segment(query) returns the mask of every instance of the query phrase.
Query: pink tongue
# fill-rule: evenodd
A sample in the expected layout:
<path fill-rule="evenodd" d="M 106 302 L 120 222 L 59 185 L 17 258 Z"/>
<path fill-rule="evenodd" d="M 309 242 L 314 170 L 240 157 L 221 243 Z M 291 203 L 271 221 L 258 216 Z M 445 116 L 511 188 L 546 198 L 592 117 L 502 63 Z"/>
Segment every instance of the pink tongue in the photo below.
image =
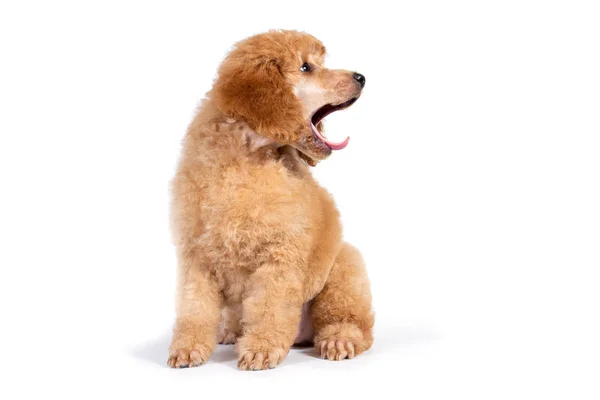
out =
<path fill-rule="evenodd" d="M 315 127 L 313 123 L 311 121 L 311 127 L 314 133 L 316 134 L 318 138 L 328 145 L 332 150 L 339 150 L 343 149 L 348 145 L 350 138 L 351 137 L 348 137 L 342 142 L 337 143 L 329 141 L 325 137 L 320 134 L 319 130 Z"/>

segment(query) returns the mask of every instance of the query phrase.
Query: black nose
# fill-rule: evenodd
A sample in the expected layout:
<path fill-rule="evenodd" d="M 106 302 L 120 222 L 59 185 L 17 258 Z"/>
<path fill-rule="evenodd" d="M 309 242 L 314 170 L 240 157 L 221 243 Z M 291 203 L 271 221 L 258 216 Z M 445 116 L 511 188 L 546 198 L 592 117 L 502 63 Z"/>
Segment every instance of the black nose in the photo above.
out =
<path fill-rule="evenodd" d="M 361 88 L 365 86 L 366 80 L 365 76 L 359 73 L 355 73 L 354 72 L 353 77 L 361 86 Z"/>

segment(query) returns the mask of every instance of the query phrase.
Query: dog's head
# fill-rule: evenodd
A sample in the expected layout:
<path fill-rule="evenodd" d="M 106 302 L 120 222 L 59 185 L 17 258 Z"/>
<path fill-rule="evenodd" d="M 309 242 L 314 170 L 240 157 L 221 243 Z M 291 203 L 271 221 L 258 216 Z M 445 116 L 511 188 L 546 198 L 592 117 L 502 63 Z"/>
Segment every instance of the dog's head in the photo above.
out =
<path fill-rule="evenodd" d="M 288 144 L 300 151 L 311 165 L 329 156 L 332 151 L 346 147 L 349 138 L 339 143 L 330 142 L 322 133 L 322 119 L 332 112 L 349 107 L 360 95 L 365 83 L 365 77 L 359 73 L 343 70 L 331 70 L 323 67 L 325 48 L 321 42 L 309 34 L 293 31 L 272 31 L 257 35 L 237 43 L 221 65 L 211 96 L 219 110 L 226 116 L 244 120 L 257 134 L 284 144 Z"/>

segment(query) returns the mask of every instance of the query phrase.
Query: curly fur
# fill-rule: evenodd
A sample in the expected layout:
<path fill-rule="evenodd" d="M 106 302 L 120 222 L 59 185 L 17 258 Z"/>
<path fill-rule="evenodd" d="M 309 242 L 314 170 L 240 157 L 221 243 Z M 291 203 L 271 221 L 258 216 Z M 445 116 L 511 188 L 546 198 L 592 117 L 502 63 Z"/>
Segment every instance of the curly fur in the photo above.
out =
<path fill-rule="evenodd" d="M 198 366 L 208 359 L 217 342 L 236 343 L 239 368 L 256 370 L 274 367 L 284 359 L 297 335 L 303 307 L 308 310 L 316 347 L 326 359 L 339 360 L 357 355 L 372 346 L 373 318 L 368 280 L 362 259 L 357 250 L 342 241 L 339 215 L 331 196 L 313 180 L 308 164 L 312 165 L 331 154 L 311 136 L 308 122 L 314 105 L 359 95 L 360 89 L 353 85 L 350 71 L 328 70 L 321 66 L 325 50 L 318 40 L 307 34 L 291 31 L 272 31 L 239 42 L 222 64 L 213 87 L 202 104 L 184 139 L 182 154 L 172 186 L 172 230 L 178 258 L 177 312 L 168 362 L 171 367 Z M 298 71 L 307 58 L 315 64 L 315 72 L 309 76 Z M 302 91 L 309 84 L 319 90 Z"/>

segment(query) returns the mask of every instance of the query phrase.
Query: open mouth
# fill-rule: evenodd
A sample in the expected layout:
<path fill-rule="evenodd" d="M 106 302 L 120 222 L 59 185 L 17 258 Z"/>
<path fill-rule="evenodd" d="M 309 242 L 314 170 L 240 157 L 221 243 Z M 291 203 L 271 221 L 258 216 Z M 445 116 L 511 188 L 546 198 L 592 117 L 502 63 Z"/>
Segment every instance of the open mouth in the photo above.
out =
<path fill-rule="evenodd" d="M 344 141 L 340 142 L 334 142 L 330 141 L 318 130 L 317 125 L 328 115 L 336 111 L 342 110 L 347 108 L 351 106 L 358 98 L 353 98 L 345 102 L 337 105 L 327 104 L 316 111 L 311 118 L 310 122 L 312 131 L 315 136 L 333 150 L 340 150 L 346 147 L 349 143 L 350 137 L 347 137 Z"/>

